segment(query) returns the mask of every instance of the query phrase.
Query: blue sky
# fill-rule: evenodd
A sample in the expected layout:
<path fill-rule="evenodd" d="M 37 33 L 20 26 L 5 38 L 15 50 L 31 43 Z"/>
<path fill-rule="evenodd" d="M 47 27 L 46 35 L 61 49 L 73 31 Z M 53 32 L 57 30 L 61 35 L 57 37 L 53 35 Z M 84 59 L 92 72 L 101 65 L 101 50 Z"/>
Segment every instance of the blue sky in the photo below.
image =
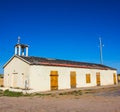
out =
<path fill-rule="evenodd" d="M 120 44 L 119 46 L 120 40 L 120 0 L 0 0 L 0 73 L 3 73 L 3 69 L 2 67 L 10 58 L 10 57 L 14 55 L 14 46 L 17 42 L 17 37 L 20 36 L 21 38 L 21 43 L 29 44 L 29 56 L 36 56 L 54 58 L 70 60 L 95 63 L 100 63 L 99 42 L 99 37 L 101 37 L 104 45 L 103 50 L 103 62 L 104 64 L 118 69 L 118 73 L 120 73 Z"/>

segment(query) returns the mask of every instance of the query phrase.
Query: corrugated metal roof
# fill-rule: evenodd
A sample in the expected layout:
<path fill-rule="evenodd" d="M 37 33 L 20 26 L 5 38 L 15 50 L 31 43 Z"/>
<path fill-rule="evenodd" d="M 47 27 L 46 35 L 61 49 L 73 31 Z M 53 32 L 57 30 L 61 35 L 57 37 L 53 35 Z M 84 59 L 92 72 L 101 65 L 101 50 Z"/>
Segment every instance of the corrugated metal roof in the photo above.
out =
<path fill-rule="evenodd" d="M 53 66 L 57 66 L 68 67 L 79 68 L 94 69 L 109 70 L 117 70 L 115 68 L 111 68 L 111 67 L 99 64 L 92 63 L 80 62 L 65 60 L 56 59 L 48 58 L 37 57 L 31 56 L 27 57 L 23 56 L 19 56 L 22 58 L 27 61 L 32 65 L 38 65 Z"/>

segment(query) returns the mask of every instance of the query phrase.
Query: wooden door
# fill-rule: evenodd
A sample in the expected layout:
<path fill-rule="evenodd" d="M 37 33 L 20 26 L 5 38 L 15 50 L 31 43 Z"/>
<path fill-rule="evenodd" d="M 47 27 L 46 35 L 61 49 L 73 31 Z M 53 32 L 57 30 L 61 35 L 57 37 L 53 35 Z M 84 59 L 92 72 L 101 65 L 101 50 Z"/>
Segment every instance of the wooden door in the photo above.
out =
<path fill-rule="evenodd" d="M 50 75 L 50 79 L 51 85 L 50 83 L 51 89 L 52 90 L 58 90 L 58 72 L 56 71 L 51 71 Z"/>
<path fill-rule="evenodd" d="M 100 73 L 98 73 L 100 72 L 96 73 L 96 82 L 97 86 L 100 86 L 101 85 L 100 78 Z"/>
<path fill-rule="evenodd" d="M 70 80 L 71 88 L 76 88 L 76 72 L 70 72 Z"/>
<path fill-rule="evenodd" d="M 114 84 L 117 84 L 116 78 L 116 74 L 114 72 L 113 77 Z"/>

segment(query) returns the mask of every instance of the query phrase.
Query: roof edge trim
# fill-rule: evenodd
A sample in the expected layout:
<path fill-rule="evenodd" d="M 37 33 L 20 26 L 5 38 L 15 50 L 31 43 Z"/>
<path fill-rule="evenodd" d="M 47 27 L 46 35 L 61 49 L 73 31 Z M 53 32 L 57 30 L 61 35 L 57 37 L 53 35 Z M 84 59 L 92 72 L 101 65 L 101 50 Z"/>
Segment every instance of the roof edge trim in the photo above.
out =
<path fill-rule="evenodd" d="M 10 62 L 14 57 L 16 57 L 22 60 L 28 64 L 32 64 L 29 62 L 17 55 L 13 55 L 4 65 L 3 68 L 5 68 Z"/>

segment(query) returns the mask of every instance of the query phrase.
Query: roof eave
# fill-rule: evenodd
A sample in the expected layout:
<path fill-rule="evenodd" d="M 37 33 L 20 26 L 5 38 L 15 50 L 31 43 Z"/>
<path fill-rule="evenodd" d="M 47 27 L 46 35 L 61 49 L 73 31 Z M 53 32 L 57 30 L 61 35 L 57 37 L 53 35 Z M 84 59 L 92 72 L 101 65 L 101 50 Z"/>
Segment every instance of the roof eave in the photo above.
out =
<path fill-rule="evenodd" d="M 29 65 L 36 65 L 40 66 L 38 65 L 49 66 L 54 66 L 63 67 L 67 67 L 80 68 L 88 69 L 92 69 L 105 70 L 118 70 L 114 68 L 95 68 L 82 66 L 76 66 L 72 65 L 74 66 L 70 65 L 72 66 L 64 65 L 52 64 L 50 64 L 46 63 L 48 64 L 44 63 L 45 64 L 41 63 L 37 64 L 39 63 L 32 63 Z"/>

